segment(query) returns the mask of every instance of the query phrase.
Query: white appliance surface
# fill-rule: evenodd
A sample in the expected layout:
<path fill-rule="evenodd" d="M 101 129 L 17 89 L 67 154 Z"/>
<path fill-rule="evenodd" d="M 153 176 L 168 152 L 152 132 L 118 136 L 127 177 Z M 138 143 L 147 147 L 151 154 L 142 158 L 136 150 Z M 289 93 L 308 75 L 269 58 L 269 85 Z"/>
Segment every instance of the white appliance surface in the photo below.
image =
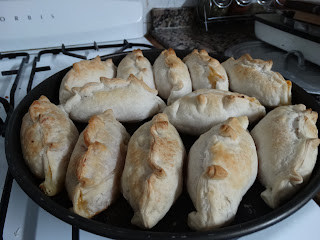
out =
<path fill-rule="evenodd" d="M 71 226 L 51 215 L 34 203 L 23 191 L 15 181 L 13 183 L 4 229 L 4 239 L 13 239 L 17 240 L 32 239 L 71 239 Z M 34 77 L 33 88 L 47 78 L 57 72 L 81 60 L 76 58 L 61 54 L 56 55 L 46 54 L 41 56 L 41 60 L 36 67 L 50 66 L 51 70 L 47 71 L 37 72 Z M 4 76 L 1 75 L 3 71 L 18 69 L 22 58 L 19 57 L 15 59 L 4 59 L 0 60 L 0 91 L 0 96 L 10 101 L 10 91 L 16 75 Z M 16 90 L 15 99 L 15 107 L 20 102 L 27 93 L 27 86 L 32 67 L 33 58 L 37 55 L 31 51 L 29 62 L 24 66 L 22 74 Z M 0 136 L 0 194 L 2 194 L 7 170 L 8 168 L 5 156 L 4 143 L 4 138 Z M 101 56 L 111 54 L 121 49 L 120 47 L 95 50 L 89 50 L 77 51 L 76 54 L 86 56 L 88 60 L 97 56 Z M 80 240 L 91 239 L 106 239 L 84 231 L 80 231 Z M 128 39 L 128 42 L 133 43 L 152 44 L 145 38 L 138 38 L 134 39 Z M 2 106 L 0 108 L 0 117 L 4 120 L 6 116 L 5 112 Z M 119 40 L 118 41 L 104 42 L 101 44 L 120 44 L 124 42 Z M 134 47 L 124 51 L 131 51 L 138 48 L 143 50 L 150 48 L 142 47 Z"/>
<path fill-rule="evenodd" d="M 108 41 L 130 38 L 139 38 L 143 37 L 143 7 L 141 1 L 135 0 L 83 0 L 71 1 L 57 0 L 53 1 L 47 0 L 0 1 L 0 32 L 5 34 L 0 34 L 0 51 L 2 52 L 18 50 L 62 46 L 60 44 L 71 45 L 86 43 Z"/>

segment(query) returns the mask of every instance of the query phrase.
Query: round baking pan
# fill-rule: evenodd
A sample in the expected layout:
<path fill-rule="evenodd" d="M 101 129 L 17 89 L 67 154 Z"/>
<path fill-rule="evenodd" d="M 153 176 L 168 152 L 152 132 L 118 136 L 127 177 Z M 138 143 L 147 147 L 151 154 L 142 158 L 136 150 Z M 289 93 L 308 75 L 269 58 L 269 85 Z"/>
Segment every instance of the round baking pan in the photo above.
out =
<path fill-rule="evenodd" d="M 187 215 L 195 209 L 185 189 L 166 215 L 155 227 L 149 230 L 140 229 L 130 223 L 133 213 L 130 206 L 122 196 L 112 205 L 108 209 L 91 219 L 84 218 L 69 210 L 72 206 L 65 190 L 56 196 L 48 197 L 38 187 L 41 181 L 33 176 L 23 160 L 20 143 L 20 130 L 22 119 L 32 102 L 42 95 L 47 96 L 51 102 L 58 104 L 59 87 L 62 79 L 70 67 L 53 75 L 44 81 L 27 94 L 14 111 L 8 124 L 5 137 L 5 150 L 10 171 L 19 185 L 32 200 L 51 214 L 64 221 L 76 227 L 93 233 L 111 238 L 121 239 L 166 238 L 227 239 L 240 237 L 273 225 L 292 214 L 313 198 L 320 189 L 320 165 L 319 156 L 311 177 L 309 181 L 295 196 L 280 207 L 274 210 L 268 207 L 259 196 L 264 189 L 257 180 L 243 198 L 238 209 L 235 219 L 230 225 L 216 230 L 201 232 L 192 231 L 187 224 Z M 293 104 L 302 103 L 319 113 L 320 107 L 314 98 L 297 85 L 293 83 L 292 94 Z M 149 59 L 152 65 L 162 50 L 147 50 L 142 53 Z M 101 57 L 103 61 L 111 57 L 117 66 L 121 60 L 127 53 L 119 53 Z M 181 135 L 187 151 L 197 138 L 186 135 Z M 124 124 L 131 135 L 142 123 Z M 191 51 L 175 50 L 180 59 L 187 55 Z M 209 54 L 221 62 L 227 57 Z M 81 132 L 85 124 L 76 124 Z M 319 123 L 316 124 L 319 130 Z"/>

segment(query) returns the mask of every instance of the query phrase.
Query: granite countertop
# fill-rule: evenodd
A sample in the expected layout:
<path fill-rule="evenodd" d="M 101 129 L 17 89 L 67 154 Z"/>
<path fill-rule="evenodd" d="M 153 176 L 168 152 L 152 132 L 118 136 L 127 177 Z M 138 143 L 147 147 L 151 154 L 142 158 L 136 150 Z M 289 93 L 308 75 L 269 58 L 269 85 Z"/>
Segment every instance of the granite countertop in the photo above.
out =
<path fill-rule="evenodd" d="M 203 23 L 204 22 L 198 21 L 194 8 L 174 8 L 172 9 L 152 9 L 152 15 L 153 27 L 149 33 L 155 41 L 165 48 L 172 48 L 182 50 L 204 49 L 210 53 L 223 55 L 227 49 L 239 43 L 248 41 L 257 40 L 254 33 L 254 20 L 249 18 L 244 21 L 227 21 L 210 24 L 207 32 Z M 314 200 L 320 205 L 320 192 L 315 196 Z M 313 95 L 319 103 L 320 103 L 320 95 Z"/>
<path fill-rule="evenodd" d="M 239 20 L 217 21 L 218 22 L 208 24 L 208 31 L 206 31 L 204 23 L 198 16 L 194 8 L 171 8 L 167 9 L 152 9 L 152 29 L 148 32 L 154 40 L 164 48 L 172 48 L 182 50 L 204 49 L 211 54 L 225 55 L 225 51 L 235 45 L 250 41 L 261 41 L 255 37 L 254 28 L 254 21 L 253 17 L 242 18 L 239 22 Z M 320 95 L 313 95 L 318 102 L 320 103 Z"/>
<path fill-rule="evenodd" d="M 205 49 L 207 52 L 217 54 L 223 54 L 226 49 L 238 43 L 256 39 L 254 33 L 253 20 L 247 19 L 249 20 L 238 22 L 234 21 L 230 23 L 221 22 L 209 25 L 208 31 L 205 30 L 204 22 L 198 21 L 195 9 L 191 8 L 176 8 L 172 9 L 152 9 L 152 19 L 153 27 L 150 33 L 153 38 L 165 48 L 169 48 L 169 47 L 182 50 Z"/>

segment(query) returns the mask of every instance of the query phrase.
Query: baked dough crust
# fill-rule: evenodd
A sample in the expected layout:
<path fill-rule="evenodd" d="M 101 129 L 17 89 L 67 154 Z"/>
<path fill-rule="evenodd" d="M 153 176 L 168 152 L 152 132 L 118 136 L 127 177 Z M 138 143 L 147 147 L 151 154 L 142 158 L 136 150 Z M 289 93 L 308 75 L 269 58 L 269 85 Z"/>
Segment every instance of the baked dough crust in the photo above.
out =
<path fill-rule="evenodd" d="M 276 108 L 268 113 L 253 129 L 251 133 L 257 147 L 259 162 L 259 180 L 266 189 L 261 195 L 264 201 L 272 208 L 277 208 L 292 197 L 296 192 L 308 182 L 317 159 L 319 141 L 317 128 L 315 124 L 318 117 L 318 113 L 314 112 L 310 109 L 306 109 L 306 106 L 302 104 L 297 105 L 283 106 Z"/>
<path fill-rule="evenodd" d="M 149 87 L 155 89 L 155 85 L 153 73 L 152 66 L 147 58 L 144 57 L 142 51 L 139 49 L 135 50 L 134 50 L 126 55 L 121 61 L 118 66 L 117 71 L 117 78 L 128 79 L 131 73 L 132 74 L 137 78 L 140 79 L 146 83 Z"/>
<path fill-rule="evenodd" d="M 215 89 L 199 89 L 179 99 L 169 106 L 165 108 L 164 113 L 167 114 L 169 121 L 176 127 L 178 131 L 192 135 L 199 135 L 204 133 L 209 130 L 213 126 L 227 120 L 229 117 L 248 116 L 250 122 L 254 122 L 262 118 L 266 114 L 265 109 L 255 98 L 249 97 L 241 94 Z"/>
<path fill-rule="evenodd" d="M 69 114 L 71 119 L 82 122 L 87 122 L 91 116 L 103 113 L 108 109 L 112 109 L 117 120 L 123 122 L 134 122 L 143 120 L 156 114 L 162 111 L 166 105 L 162 99 L 157 96 L 157 90 L 149 88 L 143 81 L 138 79 L 131 74 L 127 80 L 120 79 L 116 78 L 112 79 L 102 78 L 99 83 L 89 83 L 80 88 L 73 88 L 74 96 L 67 101 L 64 107 Z"/>
<path fill-rule="evenodd" d="M 123 168 L 127 150 L 127 146 L 130 136 L 123 125 L 115 119 L 112 110 L 108 110 L 101 114 L 91 117 L 88 125 L 80 135 L 71 157 L 66 176 L 66 187 L 69 197 L 73 203 L 73 211 L 83 217 L 90 218 L 104 210 L 117 199 L 120 192 L 120 178 Z"/>
<path fill-rule="evenodd" d="M 230 58 L 222 64 L 228 74 L 230 87 L 231 91 L 242 93 L 256 98 L 266 107 L 271 107 L 273 108 L 282 105 L 291 105 L 291 92 L 292 84 L 290 80 L 285 80 L 281 74 L 271 70 L 273 64 L 272 60 L 266 61 L 258 59 L 253 59 L 249 54 L 245 54 L 238 59 Z"/>
<path fill-rule="evenodd" d="M 182 61 L 178 56 L 177 58 L 175 51 L 170 48 L 169 49 L 161 52 L 161 53 L 155 61 L 153 67 L 154 76 L 156 87 L 159 93 L 159 96 L 164 99 L 167 99 L 167 104 L 169 105 L 179 98 L 191 92 L 192 90 L 192 84 L 189 72 L 187 67 Z"/>
<path fill-rule="evenodd" d="M 200 50 L 200 53 L 196 48 L 192 52 L 183 59 L 189 70 L 192 82 L 192 86 L 193 90 L 204 89 L 202 88 L 213 89 L 219 89 L 228 91 L 229 85 L 227 74 L 224 68 L 219 61 L 209 56 L 209 54 L 204 50 Z"/>
<path fill-rule="evenodd" d="M 230 118 L 223 123 L 216 125 L 198 139 L 191 148 L 189 153 L 188 162 L 187 189 L 196 210 L 188 215 L 188 224 L 193 230 L 204 231 L 211 230 L 229 224 L 234 218 L 242 198 L 255 181 L 258 169 L 258 159 L 254 141 L 246 129 L 248 125 L 248 118 L 244 116 L 237 118 Z"/>
<path fill-rule="evenodd" d="M 174 126 L 170 124 L 166 115 L 161 113 L 154 116 L 152 120 L 142 125 L 133 135 L 130 140 L 124 170 L 122 175 L 121 184 L 122 192 L 134 211 L 134 215 L 131 221 L 133 224 L 143 228 L 151 228 L 157 224 L 167 213 L 174 202 L 182 192 L 183 184 L 182 176 L 183 166 L 183 162 L 185 158 L 185 149 L 182 141 Z"/>
<path fill-rule="evenodd" d="M 100 82 L 100 77 L 113 78 L 116 76 L 117 67 L 113 63 L 112 58 L 105 61 L 101 61 L 100 57 L 98 56 L 91 60 L 83 60 L 79 62 L 73 64 L 73 66 L 65 76 L 62 80 L 59 92 L 59 96 L 60 104 L 64 104 L 69 98 L 73 96 L 72 88 L 77 87 L 83 87 L 86 83 L 95 82 Z"/>
<path fill-rule="evenodd" d="M 23 118 L 20 133 L 20 138 L 23 156 L 28 167 L 35 176 L 45 180 L 40 184 L 40 188 L 49 196 L 53 196 L 60 192 L 64 185 L 66 173 L 70 157 L 79 135 L 78 131 L 73 122 L 68 117 L 64 110 L 49 101 L 48 97 L 42 96 L 39 99 L 34 101 L 29 108 L 29 110 Z"/>

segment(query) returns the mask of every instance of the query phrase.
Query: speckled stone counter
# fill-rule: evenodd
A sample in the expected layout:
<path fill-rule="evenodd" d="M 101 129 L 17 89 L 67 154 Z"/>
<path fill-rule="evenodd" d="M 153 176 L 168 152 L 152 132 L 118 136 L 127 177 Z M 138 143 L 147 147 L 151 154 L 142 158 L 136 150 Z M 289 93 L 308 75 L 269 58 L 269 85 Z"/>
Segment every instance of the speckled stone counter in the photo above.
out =
<path fill-rule="evenodd" d="M 204 49 L 209 52 L 219 54 L 223 54 L 226 49 L 236 44 L 245 41 L 249 41 L 255 38 L 247 34 L 234 32 L 217 32 L 213 33 L 209 32 L 205 32 L 204 30 L 198 29 L 180 28 L 182 29 L 158 29 L 151 32 L 152 36 L 162 45 L 166 48 L 171 47 L 177 49 L 187 49 L 191 50 L 196 48 L 197 49 Z"/>
<path fill-rule="evenodd" d="M 253 25 L 253 21 L 232 22 L 228 23 L 226 22 L 209 25 L 209 31 L 206 32 L 204 25 L 197 21 L 197 16 L 195 10 L 191 8 L 177 8 L 175 9 L 153 9 L 152 12 L 153 28 L 150 33 L 155 40 L 160 43 L 163 47 L 167 48 L 171 47 L 177 49 L 186 49 L 191 50 L 196 48 L 199 49 L 204 49 L 209 52 L 219 54 L 223 54 L 226 49 L 238 43 L 255 39 Z"/>

